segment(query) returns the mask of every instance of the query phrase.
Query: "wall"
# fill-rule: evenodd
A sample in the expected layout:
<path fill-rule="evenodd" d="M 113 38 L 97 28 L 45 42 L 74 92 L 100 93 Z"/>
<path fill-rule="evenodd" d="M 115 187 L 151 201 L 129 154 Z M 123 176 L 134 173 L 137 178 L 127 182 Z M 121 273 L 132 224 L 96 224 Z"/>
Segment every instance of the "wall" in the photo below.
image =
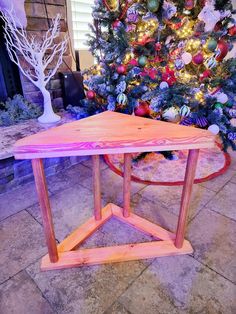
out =
<path fill-rule="evenodd" d="M 65 0 L 25 0 L 25 8 L 27 19 L 27 31 L 29 35 L 32 35 L 37 37 L 42 38 L 48 29 L 48 18 L 49 22 L 58 13 L 60 13 L 62 17 L 61 22 L 61 32 L 60 37 L 63 38 L 67 31 L 66 4 Z M 63 107 L 62 91 L 58 72 L 69 72 L 67 65 L 71 68 L 72 64 L 72 59 L 69 48 L 64 55 L 63 59 L 66 62 L 62 64 L 58 70 L 56 75 L 52 78 L 48 85 L 48 89 L 49 89 L 54 107 L 59 108 Z M 41 93 L 25 76 L 21 75 L 22 84 L 24 97 L 30 101 L 42 105 L 43 101 Z M 51 66 L 53 67 L 53 63 Z"/>

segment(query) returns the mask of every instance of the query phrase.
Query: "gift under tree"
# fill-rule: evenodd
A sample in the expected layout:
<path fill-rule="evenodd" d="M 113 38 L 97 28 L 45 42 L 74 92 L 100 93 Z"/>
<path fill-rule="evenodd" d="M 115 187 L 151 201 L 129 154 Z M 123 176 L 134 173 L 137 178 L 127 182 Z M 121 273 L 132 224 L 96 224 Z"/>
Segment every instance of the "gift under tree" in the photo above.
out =
<path fill-rule="evenodd" d="M 236 23 L 232 16 L 232 5 L 230 1 L 196 1 L 192 0 L 176 1 L 143 0 L 139 1 L 95 0 L 93 11 L 94 24 L 90 26 L 93 33 L 89 39 L 90 50 L 97 59 L 97 65 L 85 72 L 85 84 L 88 88 L 87 97 L 82 103 L 82 108 L 76 108 L 80 115 L 89 115 L 108 110 L 116 111 L 180 124 L 208 129 L 215 134 L 219 133 L 225 150 L 229 146 L 236 148 L 234 141 L 236 137 L 236 101 L 233 93 L 236 89 L 236 62 L 234 58 L 226 59 L 227 54 L 232 50 L 236 35 Z"/>

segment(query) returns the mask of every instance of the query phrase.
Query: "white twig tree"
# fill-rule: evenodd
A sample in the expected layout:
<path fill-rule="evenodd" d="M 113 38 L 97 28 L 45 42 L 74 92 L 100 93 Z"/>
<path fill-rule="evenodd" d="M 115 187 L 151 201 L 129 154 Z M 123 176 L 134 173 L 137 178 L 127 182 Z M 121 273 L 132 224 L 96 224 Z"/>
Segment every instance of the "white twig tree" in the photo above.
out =
<path fill-rule="evenodd" d="M 52 21 L 51 25 L 45 34 L 42 39 L 36 37 L 28 34 L 26 30 L 15 20 L 12 14 L 9 11 L 2 14 L 5 25 L 4 27 L 7 50 L 10 58 L 19 68 L 23 75 L 25 75 L 35 86 L 39 88 L 42 93 L 44 101 L 44 110 L 43 115 L 38 118 L 38 121 L 42 123 L 52 123 L 60 120 L 60 116 L 54 113 L 52 106 L 50 94 L 46 87 L 50 80 L 56 73 L 63 60 L 63 55 L 67 48 L 68 37 L 67 36 L 57 44 L 54 40 L 60 35 L 60 20 L 61 16 L 58 14 Z M 23 58 L 26 62 L 26 67 L 22 61 Z"/>

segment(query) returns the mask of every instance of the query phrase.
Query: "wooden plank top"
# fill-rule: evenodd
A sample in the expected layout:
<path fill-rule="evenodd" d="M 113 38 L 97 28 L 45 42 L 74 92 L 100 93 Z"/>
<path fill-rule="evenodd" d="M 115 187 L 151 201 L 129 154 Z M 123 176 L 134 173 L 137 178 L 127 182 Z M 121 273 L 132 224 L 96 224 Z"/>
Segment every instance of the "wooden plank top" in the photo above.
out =
<path fill-rule="evenodd" d="M 105 111 L 105 112 L 77 121 L 65 124 L 31 136 L 26 137 L 16 142 L 14 149 L 14 155 L 16 159 L 27 159 L 70 156 L 92 155 L 99 154 L 124 153 L 133 152 L 158 151 L 188 149 L 209 148 L 215 146 L 215 136 L 207 130 L 165 122 L 113 112 Z"/>

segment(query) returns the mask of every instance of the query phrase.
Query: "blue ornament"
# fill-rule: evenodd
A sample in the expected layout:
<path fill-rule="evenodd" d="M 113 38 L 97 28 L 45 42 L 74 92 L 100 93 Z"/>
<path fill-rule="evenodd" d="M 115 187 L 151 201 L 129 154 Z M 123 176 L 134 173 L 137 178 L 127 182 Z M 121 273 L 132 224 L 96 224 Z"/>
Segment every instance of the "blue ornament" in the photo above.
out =
<path fill-rule="evenodd" d="M 208 124 L 208 120 L 204 117 L 197 117 L 196 120 L 196 125 L 197 125 L 202 128 L 207 126 Z"/>
<path fill-rule="evenodd" d="M 126 94 L 122 93 L 118 94 L 118 95 L 116 99 L 118 103 L 118 104 L 123 105 L 125 105 L 127 102 L 127 98 Z"/>
<path fill-rule="evenodd" d="M 185 65 L 184 61 L 181 59 L 177 59 L 175 62 L 175 66 L 177 70 L 181 70 Z"/>
<path fill-rule="evenodd" d="M 189 126 L 194 124 L 194 119 L 188 116 L 189 117 L 184 117 L 180 123 L 180 125 Z"/>

